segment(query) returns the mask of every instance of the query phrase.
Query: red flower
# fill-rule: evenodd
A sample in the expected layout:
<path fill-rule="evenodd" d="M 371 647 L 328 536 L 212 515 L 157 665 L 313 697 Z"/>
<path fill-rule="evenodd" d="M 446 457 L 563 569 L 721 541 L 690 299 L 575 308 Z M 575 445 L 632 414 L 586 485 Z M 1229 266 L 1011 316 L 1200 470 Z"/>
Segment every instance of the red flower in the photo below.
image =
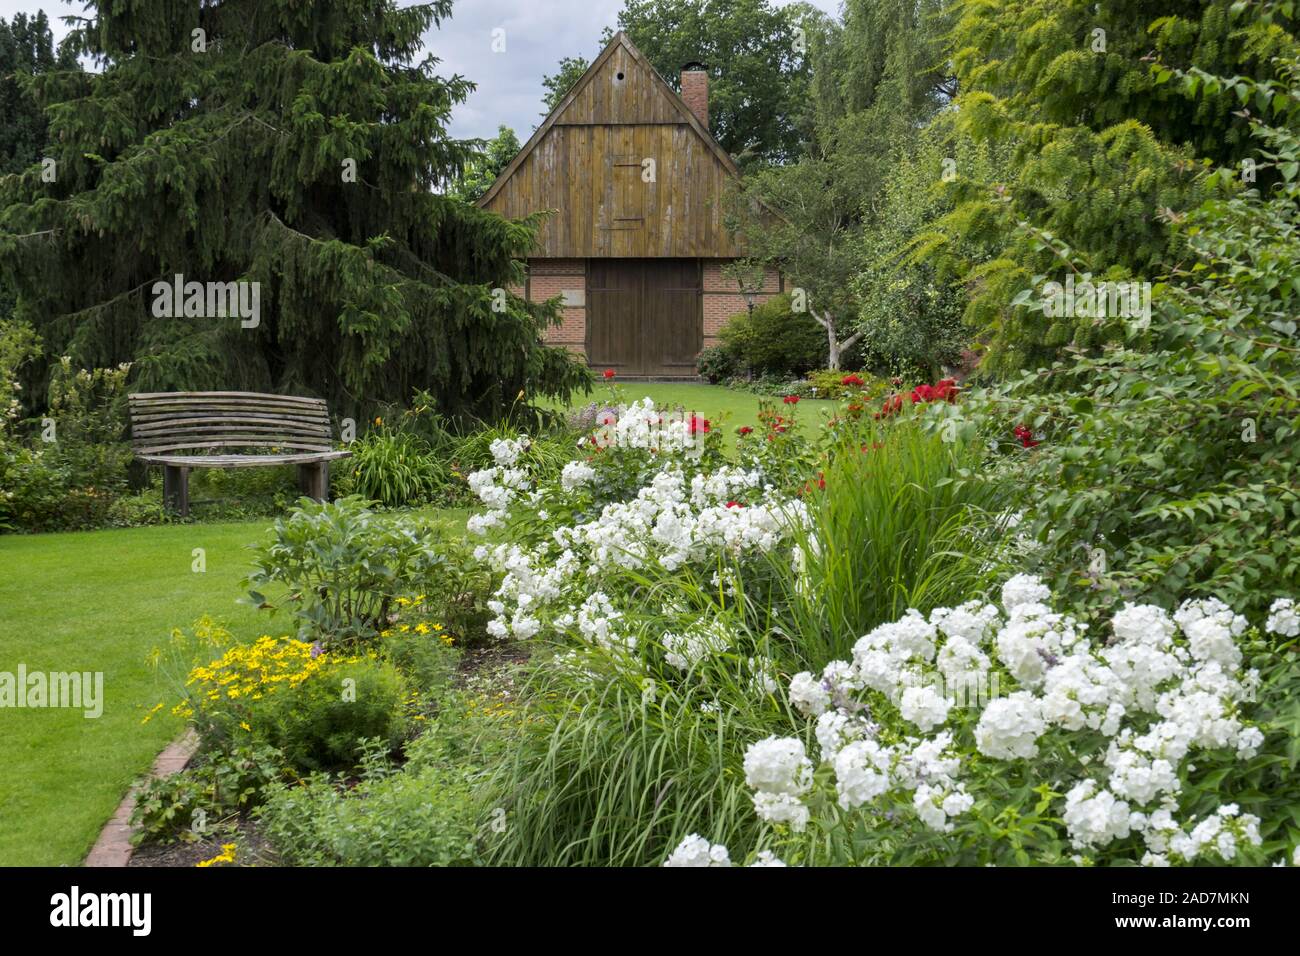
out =
<path fill-rule="evenodd" d="M 753 432 L 753 428 L 750 426 L 741 426 L 738 430 L 739 435 L 747 435 Z"/>
<path fill-rule="evenodd" d="M 1017 426 L 1013 429 L 1013 433 L 1020 442 L 1023 448 L 1031 448 L 1040 444 L 1040 441 L 1033 438 L 1033 430 L 1022 424 Z"/>
<path fill-rule="evenodd" d="M 874 418 L 879 419 L 883 417 L 888 417 L 901 410 L 903 403 L 903 398 L 901 394 L 894 394 L 887 397 L 884 401 L 881 412 L 875 413 Z"/>
<path fill-rule="evenodd" d="M 693 414 L 689 422 L 689 432 L 693 435 L 701 432 L 706 434 L 710 432 L 711 428 L 710 421 L 699 417 Z"/>
<path fill-rule="evenodd" d="M 783 397 L 783 404 L 794 405 L 798 403 L 800 399 L 797 395 L 787 395 Z"/>
<path fill-rule="evenodd" d="M 615 370 L 611 369 L 606 369 L 603 373 L 603 377 L 607 380 L 612 379 L 616 376 Z"/>
<path fill-rule="evenodd" d="M 742 508 L 745 506 L 741 503 L 733 500 L 727 502 L 725 506 L 729 509 L 734 508 Z"/>
<path fill-rule="evenodd" d="M 856 374 L 850 374 L 842 378 L 841 383 L 844 386 L 862 387 L 866 383 Z"/>
<path fill-rule="evenodd" d="M 823 472 L 819 472 L 818 484 L 818 488 L 824 490 L 826 486 L 826 483 Z"/>

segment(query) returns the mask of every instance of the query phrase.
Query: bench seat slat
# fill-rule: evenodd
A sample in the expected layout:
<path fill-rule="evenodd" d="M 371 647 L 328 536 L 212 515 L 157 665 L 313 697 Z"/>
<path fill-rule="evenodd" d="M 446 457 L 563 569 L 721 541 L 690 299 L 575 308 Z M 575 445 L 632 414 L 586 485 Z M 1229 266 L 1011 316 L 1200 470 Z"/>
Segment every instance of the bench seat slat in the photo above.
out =
<path fill-rule="evenodd" d="M 340 450 L 284 455 L 175 455 L 145 454 L 137 456 L 141 461 L 151 464 L 189 468 L 214 468 L 265 467 L 281 465 L 293 465 L 335 460 L 352 456 L 352 452 Z"/>
<path fill-rule="evenodd" d="M 132 393 L 128 397 L 132 403 L 171 403 L 190 400 L 203 401 L 230 399 L 242 401 L 267 401 L 325 406 L 326 400 L 322 398 L 265 393 L 226 391 L 215 391 L 211 392 L 174 392 L 152 393 Z"/>

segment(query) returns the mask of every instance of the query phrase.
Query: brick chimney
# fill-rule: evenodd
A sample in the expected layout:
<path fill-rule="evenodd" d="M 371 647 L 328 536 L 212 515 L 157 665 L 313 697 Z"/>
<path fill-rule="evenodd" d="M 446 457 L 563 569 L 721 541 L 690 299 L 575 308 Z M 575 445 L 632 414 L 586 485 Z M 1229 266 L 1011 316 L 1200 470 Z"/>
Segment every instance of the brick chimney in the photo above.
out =
<path fill-rule="evenodd" d="M 681 69 L 680 77 L 681 93 L 683 100 L 705 129 L 709 129 L 709 110 L 708 97 L 709 79 L 706 65 L 696 62 L 692 62 L 684 65 Z"/>

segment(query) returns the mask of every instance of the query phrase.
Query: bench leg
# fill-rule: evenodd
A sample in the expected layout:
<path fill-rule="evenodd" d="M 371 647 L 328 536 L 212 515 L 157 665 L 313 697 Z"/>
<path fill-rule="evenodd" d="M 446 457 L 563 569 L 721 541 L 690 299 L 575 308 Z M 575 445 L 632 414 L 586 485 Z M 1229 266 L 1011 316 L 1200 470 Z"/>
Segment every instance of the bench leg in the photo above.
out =
<path fill-rule="evenodd" d="M 317 501 L 327 501 L 329 496 L 329 465 L 327 461 L 298 465 L 298 482 L 301 493 Z"/>
<path fill-rule="evenodd" d="M 167 465 L 164 469 L 164 502 L 166 507 L 183 517 L 187 517 L 189 513 L 188 488 L 188 475 L 189 469 L 184 467 Z"/>

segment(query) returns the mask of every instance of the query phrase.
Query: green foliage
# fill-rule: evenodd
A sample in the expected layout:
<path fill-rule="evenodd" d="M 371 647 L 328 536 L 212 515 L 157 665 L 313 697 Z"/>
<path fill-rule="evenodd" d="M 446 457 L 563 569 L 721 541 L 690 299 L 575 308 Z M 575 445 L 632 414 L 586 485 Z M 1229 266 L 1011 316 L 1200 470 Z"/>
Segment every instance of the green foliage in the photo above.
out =
<path fill-rule="evenodd" d="M 977 143 L 957 130 L 951 116 L 940 115 L 912 140 L 911 148 L 901 153 L 886 176 L 883 188 L 857 240 L 858 271 L 852 278 L 864 364 L 877 371 L 914 380 L 933 381 L 942 377 L 945 368 L 957 365 L 970 336 L 962 323 L 967 295 L 955 276 L 942 271 L 929 259 L 926 243 L 938 219 L 950 213 L 961 180 L 990 181 L 1001 176 L 1007 158 L 987 143 Z M 982 262 L 991 254 L 973 238 L 961 243 L 966 262 Z"/>
<path fill-rule="evenodd" d="M 363 740 L 374 739 L 388 752 L 397 749 L 408 727 L 405 711 L 407 688 L 402 675 L 392 663 L 368 657 L 341 660 L 315 673 L 286 692 L 271 694 L 249 706 L 250 733 L 282 751 L 285 763 L 299 772 L 345 770 L 358 764 Z"/>
<path fill-rule="evenodd" d="M 1039 273 L 1063 273 L 1052 244 L 1061 241 L 1090 263 L 1095 274 L 1110 281 L 1157 273 L 1182 257 L 1181 235 L 1170 223 L 1224 187 L 1197 174 L 1207 161 L 1235 167 L 1252 151 L 1241 100 L 1226 88 L 1194 100 L 1160 81 L 1162 69 L 1151 64 L 1153 52 L 1169 67 L 1265 79 L 1274 74 L 1274 56 L 1296 52 L 1293 13 L 1266 15 L 1270 5 L 1180 1 L 1153 6 L 1115 0 L 1090 4 L 1045 0 L 961 0 L 955 6 L 954 61 L 963 94 L 957 99 L 959 128 L 976 139 L 1015 150 L 1004 180 L 964 183 L 956 208 L 941 224 L 931 250 L 964 278 L 973 295 L 965 316 L 990 343 L 987 371 L 1000 374 L 1050 363 L 1062 347 L 1096 348 L 1107 341 L 1089 321 L 1060 317 L 1050 322 L 1012 303 Z M 991 245 L 994 251 L 982 265 L 948 244 L 959 237 Z"/>
<path fill-rule="evenodd" d="M 792 312 L 790 293 L 783 293 L 755 306 L 752 313 L 740 312 L 728 319 L 719 332 L 722 345 L 739 366 L 754 373 L 782 375 L 799 374 L 825 365 L 827 343 L 825 331 L 806 315 Z"/>
<path fill-rule="evenodd" d="M 741 366 L 735 354 L 725 346 L 713 345 L 703 348 L 697 358 L 697 374 L 711 384 L 717 384 L 741 373 Z"/>
<path fill-rule="evenodd" d="M 986 431 L 1006 440 L 1013 425 L 1027 423 L 1042 439 L 1011 482 L 1034 493 L 1028 515 L 1055 585 L 1082 603 L 1110 605 L 1137 594 L 1165 605 L 1186 596 L 1215 595 L 1248 615 L 1264 612 L 1273 597 L 1300 591 L 1300 351 L 1296 343 L 1300 282 L 1293 273 L 1300 258 L 1300 137 L 1300 99 L 1293 89 L 1238 80 L 1267 103 L 1268 113 L 1286 121 L 1286 128 L 1255 127 L 1261 153 L 1271 156 L 1281 182 L 1265 194 L 1253 190 L 1228 199 L 1210 201 L 1177 224 L 1189 258 L 1154 290 L 1156 309 L 1149 329 L 1118 321 L 1118 342 L 1099 353 L 1021 375 L 990 395 L 982 420 Z M 1292 80 L 1300 69 L 1297 59 L 1282 74 Z"/>
<path fill-rule="evenodd" d="M 543 117 L 547 116 L 565 97 L 590 66 L 589 62 L 583 57 L 573 57 L 565 56 L 560 59 L 556 73 L 543 76 L 542 85 L 547 91 L 543 98 L 544 106 Z"/>
<path fill-rule="evenodd" d="M 514 131 L 505 125 L 499 125 L 497 136 L 484 144 L 483 148 L 468 160 L 462 173 L 448 190 L 448 194 L 468 203 L 476 202 L 492 185 L 500 174 L 520 150 L 521 145 Z"/>
<path fill-rule="evenodd" d="M 56 52 L 47 16 L 41 9 L 33 16 L 17 12 L 9 22 L 0 17 L 0 176 L 18 172 L 39 161 L 47 141 L 47 119 L 24 79 L 34 74 L 54 71 L 75 72 L 81 69 L 72 46 L 61 44 Z"/>
<path fill-rule="evenodd" d="M 346 493 L 375 501 L 387 506 L 418 505 L 432 500 L 449 482 L 449 473 L 427 444 L 409 433 L 374 430 L 351 445 L 352 458 L 342 463 L 347 470 Z"/>
<path fill-rule="evenodd" d="M 777 562 L 769 623 L 788 640 L 792 657 L 818 669 L 827 661 L 847 657 L 857 639 L 879 624 L 898 619 L 909 607 L 924 610 L 965 601 L 987 589 L 1003 570 L 1003 489 L 980 476 L 984 447 L 968 442 L 947 441 L 922 429 L 909 412 L 901 419 L 842 421 L 823 473 L 824 486 L 806 495 L 812 523 L 797 537 L 798 560 Z"/>
<path fill-rule="evenodd" d="M 254 570 L 247 578 L 248 602 L 274 611 L 288 607 L 299 620 L 302 636 L 337 641 L 372 637 L 383 628 L 397 596 L 420 589 L 424 581 L 435 576 L 446 564 L 432 529 L 406 516 L 375 514 L 364 499 L 351 496 L 329 504 L 303 498 L 288 516 L 276 519 L 270 540 L 254 550 Z M 286 587 L 288 592 L 274 602 L 262 592 L 274 584 Z"/>
<path fill-rule="evenodd" d="M 781 268 L 792 287 L 804 293 L 807 316 L 823 327 L 832 369 L 842 367 L 839 354 L 861 337 L 853 331 L 862 302 L 854 280 L 863 267 L 859 236 L 873 215 L 872 209 L 899 160 L 915 147 L 916 131 L 939 109 L 949 94 L 943 49 L 944 4 L 931 0 L 919 4 L 897 0 L 854 0 L 846 5 L 844 24 L 804 19 L 815 80 L 810 93 L 810 129 L 798 161 L 749 175 L 729 197 L 726 218 L 755 260 Z"/>
<path fill-rule="evenodd" d="M 518 285 L 538 220 L 511 222 L 440 193 L 473 156 L 472 144 L 451 139 L 444 129 L 448 113 L 472 89 L 468 79 L 435 77 L 432 60 L 419 60 L 423 35 L 450 14 L 451 0 L 402 7 L 391 0 L 330 0 L 305 6 L 295 0 L 228 0 L 206 4 L 127 4 L 95 0 L 73 40 L 103 71 L 38 74 L 30 84 L 46 107 L 57 180 L 45 183 L 38 165 L 0 182 L 0 275 L 18 291 L 18 313 L 36 325 L 52 355 L 68 354 L 79 367 L 103 368 L 131 360 L 133 384 L 144 391 L 242 389 L 323 396 L 336 415 L 363 418 L 372 404 L 405 399 L 416 384 L 429 389 L 447 416 L 492 418 L 502 414 L 519 393 L 565 398 L 590 375 L 563 350 L 542 346 L 540 333 L 558 318 L 553 304 L 533 304 L 499 291 Z M 260 323 L 245 329 L 236 318 L 155 316 L 153 284 L 177 275 L 190 282 L 260 282 Z M 194 49 L 196 27 L 208 38 L 206 50 Z"/>
<path fill-rule="evenodd" d="M 299 787 L 272 786 L 257 816 L 261 829 L 287 863 L 308 866 L 465 866 L 479 863 L 478 835 L 484 826 L 473 794 L 484 758 L 453 718 L 432 725 L 410 748 L 410 761 L 399 771 L 373 751 L 363 763 L 361 782 L 347 790 L 323 775 L 315 775 Z"/>
<path fill-rule="evenodd" d="M 131 824 L 138 829 L 132 839 L 137 843 L 170 843 L 175 841 L 200 839 L 224 819 L 249 810 L 260 802 L 264 789 L 284 776 L 282 755 L 273 748 L 256 745 L 236 747 L 228 752 L 211 752 L 199 756 L 193 765 L 177 773 L 149 778 L 137 792 Z"/>
<path fill-rule="evenodd" d="M 710 69 L 709 108 L 711 130 L 722 146 L 744 167 L 791 160 L 801 149 L 798 125 L 804 109 L 810 69 L 793 42 L 795 30 L 819 14 L 804 4 L 780 7 L 764 0 L 627 0 L 618 16 L 618 25 L 673 89 L 680 89 L 680 67 L 689 62 L 702 62 Z M 576 67 L 562 62 L 556 88 Z M 612 40 L 612 31 L 606 30 L 602 45 Z"/>

